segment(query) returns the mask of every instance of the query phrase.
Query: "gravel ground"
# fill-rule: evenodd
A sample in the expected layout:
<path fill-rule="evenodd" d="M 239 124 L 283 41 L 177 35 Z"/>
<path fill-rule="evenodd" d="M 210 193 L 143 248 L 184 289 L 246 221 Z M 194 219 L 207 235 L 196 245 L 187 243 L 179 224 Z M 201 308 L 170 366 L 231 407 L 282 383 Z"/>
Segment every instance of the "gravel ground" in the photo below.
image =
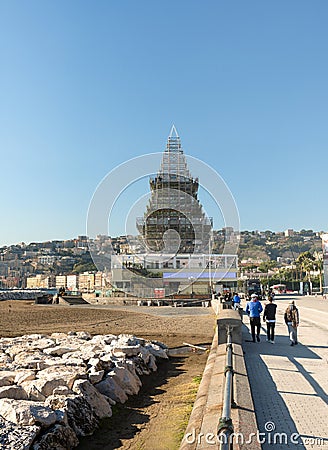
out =
<path fill-rule="evenodd" d="M 26 334 L 77 331 L 87 331 L 93 334 L 112 334 L 128 333 L 149 339 L 160 340 L 172 348 L 182 346 L 183 342 L 209 347 L 212 343 L 215 327 L 215 317 L 211 308 L 189 307 L 146 307 L 110 305 L 106 306 L 88 306 L 76 307 L 56 305 L 37 305 L 29 301 L 1 301 L 0 306 L 0 337 L 15 336 Z M 131 397 L 125 405 L 118 405 L 114 410 L 113 416 L 108 422 L 104 422 L 101 428 L 94 436 L 83 439 L 79 447 L 80 450 L 108 450 L 112 449 L 167 450 L 178 449 L 197 391 L 197 382 L 202 374 L 207 360 L 207 352 L 192 352 L 187 355 L 176 356 L 160 364 L 157 372 L 143 379 L 143 386 L 138 396 Z"/>

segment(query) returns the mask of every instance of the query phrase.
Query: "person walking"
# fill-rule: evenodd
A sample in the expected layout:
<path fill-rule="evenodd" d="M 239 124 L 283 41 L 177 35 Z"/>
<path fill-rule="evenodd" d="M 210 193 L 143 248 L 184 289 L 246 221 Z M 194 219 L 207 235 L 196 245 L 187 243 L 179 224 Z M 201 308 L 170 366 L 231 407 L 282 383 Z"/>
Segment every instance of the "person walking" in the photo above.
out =
<path fill-rule="evenodd" d="M 287 307 L 284 315 L 284 319 L 286 324 L 288 328 L 289 337 L 291 342 L 290 345 L 293 346 L 298 344 L 297 330 L 299 323 L 299 313 L 294 301 L 292 301 L 294 300 L 290 301 L 288 307 Z"/>
<path fill-rule="evenodd" d="M 263 320 L 266 321 L 267 331 L 267 341 L 273 344 L 275 343 L 274 338 L 274 334 L 276 319 L 276 313 L 277 305 L 273 303 L 273 297 L 269 294 L 268 299 L 269 303 L 267 304 L 266 305 L 264 309 Z"/>
<path fill-rule="evenodd" d="M 263 310 L 263 308 L 261 304 L 258 299 L 258 297 L 255 293 L 251 295 L 251 299 L 252 300 L 247 303 L 245 311 L 248 315 L 250 319 L 251 332 L 252 338 L 252 342 L 255 342 L 255 328 L 256 330 L 256 338 L 257 342 L 260 342 L 260 330 L 261 324 L 260 319 L 260 315 Z"/>
<path fill-rule="evenodd" d="M 240 306 L 241 300 L 240 295 L 239 297 L 238 293 L 234 293 L 233 302 L 233 308 L 234 310 L 238 310 Z"/>

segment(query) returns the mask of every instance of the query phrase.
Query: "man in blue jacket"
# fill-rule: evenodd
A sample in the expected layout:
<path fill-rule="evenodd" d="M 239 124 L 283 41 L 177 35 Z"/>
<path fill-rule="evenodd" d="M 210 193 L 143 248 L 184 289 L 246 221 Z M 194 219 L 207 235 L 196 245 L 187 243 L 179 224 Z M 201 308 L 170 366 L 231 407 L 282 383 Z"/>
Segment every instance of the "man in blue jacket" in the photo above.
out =
<path fill-rule="evenodd" d="M 256 294 L 252 294 L 251 297 L 251 301 L 248 302 L 246 308 L 246 312 L 250 318 L 251 333 L 252 337 L 252 341 L 255 342 L 255 327 L 256 329 L 256 336 L 257 342 L 260 342 L 260 330 L 261 324 L 260 319 L 260 315 L 263 310 L 263 308 L 261 304 L 258 300 L 258 298 Z"/>

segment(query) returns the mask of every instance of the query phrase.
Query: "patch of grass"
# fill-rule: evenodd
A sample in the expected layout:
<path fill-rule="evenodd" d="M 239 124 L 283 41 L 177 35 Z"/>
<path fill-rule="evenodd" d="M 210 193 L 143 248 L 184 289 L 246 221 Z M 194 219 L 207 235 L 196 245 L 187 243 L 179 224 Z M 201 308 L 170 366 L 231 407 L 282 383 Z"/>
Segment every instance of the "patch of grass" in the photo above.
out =
<path fill-rule="evenodd" d="M 180 444 L 184 436 L 189 420 L 197 394 L 198 390 L 202 378 L 201 374 L 197 376 L 193 377 L 192 381 L 188 384 L 184 386 L 185 388 L 183 394 L 183 403 L 185 404 L 184 408 L 181 408 L 180 419 L 177 430 L 176 439 Z"/>
<path fill-rule="evenodd" d="M 192 411 L 193 405 L 193 403 L 188 405 L 184 408 L 184 411 L 181 411 L 182 417 L 178 427 L 176 435 L 176 439 L 179 443 L 180 446 L 180 444 L 184 437 L 184 436 L 189 420 Z"/>
<path fill-rule="evenodd" d="M 193 382 L 199 386 L 202 379 L 202 375 L 197 375 L 199 376 L 195 376 L 193 379 Z"/>

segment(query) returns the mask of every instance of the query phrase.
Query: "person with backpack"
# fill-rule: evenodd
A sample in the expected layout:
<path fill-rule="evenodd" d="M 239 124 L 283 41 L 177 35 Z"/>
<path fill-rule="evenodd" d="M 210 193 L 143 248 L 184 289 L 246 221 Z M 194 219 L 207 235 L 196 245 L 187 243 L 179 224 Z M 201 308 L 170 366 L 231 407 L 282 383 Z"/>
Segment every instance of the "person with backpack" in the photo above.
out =
<path fill-rule="evenodd" d="M 290 301 L 288 306 L 285 312 L 284 317 L 285 322 L 288 328 L 289 337 L 291 342 L 290 345 L 293 346 L 298 344 L 297 331 L 297 330 L 299 323 L 299 313 L 297 308 L 295 305 L 294 300 Z"/>
<path fill-rule="evenodd" d="M 276 313 L 277 305 L 273 303 L 273 298 L 270 294 L 268 297 L 269 302 L 265 307 L 264 309 L 263 320 L 266 321 L 267 329 L 267 341 L 273 344 L 275 343 L 274 338 L 274 334 L 276 319 Z"/>

